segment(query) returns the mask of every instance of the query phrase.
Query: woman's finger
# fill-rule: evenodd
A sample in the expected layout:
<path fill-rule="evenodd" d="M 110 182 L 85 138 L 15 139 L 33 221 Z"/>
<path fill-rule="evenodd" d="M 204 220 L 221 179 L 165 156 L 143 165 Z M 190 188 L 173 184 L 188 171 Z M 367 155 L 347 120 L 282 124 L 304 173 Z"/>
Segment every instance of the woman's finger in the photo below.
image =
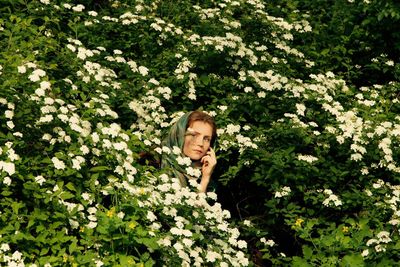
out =
<path fill-rule="evenodd" d="M 210 158 L 212 157 L 210 155 L 206 155 L 202 157 L 201 162 L 202 163 L 203 163 L 209 159 Z"/>
<path fill-rule="evenodd" d="M 212 157 L 210 155 L 207 155 L 203 156 L 202 160 L 205 161 L 203 160 L 208 160 Z"/>

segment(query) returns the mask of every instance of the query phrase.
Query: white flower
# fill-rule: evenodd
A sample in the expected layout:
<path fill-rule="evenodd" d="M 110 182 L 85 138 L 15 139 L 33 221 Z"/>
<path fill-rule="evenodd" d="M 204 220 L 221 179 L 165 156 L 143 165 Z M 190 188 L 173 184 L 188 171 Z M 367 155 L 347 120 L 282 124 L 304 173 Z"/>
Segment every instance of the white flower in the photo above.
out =
<path fill-rule="evenodd" d="M 244 125 L 246 126 L 243 126 L 243 130 L 247 131 L 251 129 L 252 128 L 248 125 Z"/>
<path fill-rule="evenodd" d="M 29 62 L 25 64 L 27 66 L 25 67 L 32 68 L 36 68 L 37 66 L 35 63 Z"/>
<path fill-rule="evenodd" d="M 333 191 L 330 189 L 324 189 L 323 193 L 324 191 L 324 193 L 329 195 L 333 194 Z"/>
<path fill-rule="evenodd" d="M 35 176 L 35 181 L 40 185 L 41 185 L 47 180 L 42 176 L 41 175 L 36 177 Z"/>
<path fill-rule="evenodd" d="M 4 184 L 8 186 L 10 186 L 12 182 L 13 181 L 9 178 L 11 177 L 6 176 L 5 178 L 4 176 L 3 183 Z"/>
<path fill-rule="evenodd" d="M 202 174 L 200 169 L 194 168 L 192 167 L 188 167 L 185 169 L 188 175 L 195 177 L 200 177 L 201 175 Z"/>
<path fill-rule="evenodd" d="M 2 243 L 0 247 L 0 250 L 4 252 L 11 250 L 10 249 L 9 245 L 6 243 Z"/>
<path fill-rule="evenodd" d="M 259 98 L 265 98 L 266 96 L 266 94 L 263 90 L 262 92 L 258 92 L 257 95 Z"/>
<path fill-rule="evenodd" d="M 46 74 L 46 72 L 40 69 L 37 69 L 33 71 L 28 77 L 32 82 L 35 82 L 40 80 L 40 78 L 45 76 Z"/>
<path fill-rule="evenodd" d="M 92 140 L 94 143 L 100 142 L 99 141 L 100 139 L 98 134 L 95 132 L 91 134 Z"/>
<path fill-rule="evenodd" d="M 368 246 L 369 246 L 373 244 L 378 243 L 378 240 L 376 239 L 369 239 L 366 244 Z"/>
<path fill-rule="evenodd" d="M 96 267 L 100 267 L 104 265 L 104 263 L 100 260 L 95 260 Z"/>
<path fill-rule="evenodd" d="M 247 242 L 243 240 L 239 240 L 237 243 L 238 248 L 242 249 L 247 248 Z"/>
<path fill-rule="evenodd" d="M 319 158 L 309 155 L 305 155 L 299 154 L 298 156 L 298 160 L 307 161 L 305 162 L 311 163 L 319 160 L 317 159 Z"/>
<path fill-rule="evenodd" d="M 156 220 L 157 218 L 152 211 L 148 211 L 147 214 L 147 216 L 146 216 L 148 220 L 152 222 Z"/>
<path fill-rule="evenodd" d="M 332 201 L 335 206 L 339 206 L 342 205 L 342 201 L 340 200 L 339 199 L 336 195 L 332 194 L 330 194 L 328 198 L 324 200 L 322 204 L 325 206 L 331 206 L 331 203 Z"/>
<path fill-rule="evenodd" d="M 139 73 L 143 76 L 146 76 L 148 73 L 148 68 L 147 68 L 143 66 L 139 66 L 138 71 L 139 69 Z"/>
<path fill-rule="evenodd" d="M 81 157 L 83 159 L 81 156 L 79 156 L 75 158 L 72 159 L 72 165 L 73 163 L 72 168 L 73 168 L 77 170 L 80 170 L 81 168 L 81 164 L 82 162 Z M 79 159 L 78 157 L 79 157 L 80 157 Z"/>
<path fill-rule="evenodd" d="M 386 231 L 382 231 L 378 233 L 377 236 L 379 240 L 379 242 L 387 243 L 393 240 L 389 237 L 390 233 Z"/>
<path fill-rule="evenodd" d="M 72 10 L 76 12 L 80 12 L 84 10 L 85 8 L 86 7 L 81 4 L 79 4 L 77 5 L 73 7 L 72 6 Z"/>
<path fill-rule="evenodd" d="M 0 161 L 0 170 L 2 170 L 8 173 L 8 175 L 13 175 L 15 172 L 15 167 L 14 163 L 10 162 L 8 162 Z"/>
<path fill-rule="evenodd" d="M 41 123 L 51 122 L 53 120 L 53 116 L 50 114 L 47 115 L 43 116 L 39 119 L 40 124 Z"/>
<path fill-rule="evenodd" d="M 271 247 L 275 245 L 275 242 L 274 241 L 270 239 L 271 240 L 266 241 L 265 244 Z"/>
<path fill-rule="evenodd" d="M 361 169 L 361 173 L 362 175 L 366 175 L 369 174 L 369 171 L 367 167 L 365 167 Z"/>
<path fill-rule="evenodd" d="M 192 100 L 196 100 L 197 97 L 196 96 L 194 93 L 190 93 L 188 96 L 188 98 Z"/>
<path fill-rule="evenodd" d="M 76 50 L 75 46 L 74 46 L 71 44 L 67 44 L 67 46 L 65 46 L 73 52 L 77 51 Z"/>
<path fill-rule="evenodd" d="M 18 69 L 18 73 L 19 73 L 23 74 L 26 73 L 26 67 L 24 66 L 18 66 L 17 69 Z"/>
<path fill-rule="evenodd" d="M 379 183 L 374 183 L 373 186 L 374 189 L 377 189 L 381 187 L 382 185 Z"/>
<path fill-rule="evenodd" d="M 290 187 L 286 186 L 283 187 L 278 191 L 275 192 L 275 198 L 281 198 L 281 197 L 289 195 L 289 194 L 291 191 Z"/>
<path fill-rule="evenodd" d="M 15 261 L 20 261 L 22 257 L 22 253 L 18 252 L 20 251 L 15 251 L 12 255 L 12 259 Z"/>
<path fill-rule="evenodd" d="M 84 155 L 88 154 L 90 152 L 89 148 L 85 145 L 82 145 L 80 148 L 80 149 L 83 154 Z"/>
<path fill-rule="evenodd" d="M 95 228 L 97 226 L 97 222 L 91 221 L 86 225 L 86 226 L 91 229 Z"/>
<path fill-rule="evenodd" d="M 224 105 L 221 105 L 217 107 L 223 112 L 226 110 L 227 110 L 228 107 Z"/>
<path fill-rule="evenodd" d="M 191 247 L 193 243 L 193 241 L 192 240 L 187 238 L 183 238 L 182 241 L 183 244 L 187 247 Z"/>
<path fill-rule="evenodd" d="M 176 243 L 172 246 L 178 251 L 183 250 L 183 248 L 182 244 L 178 242 L 179 243 Z"/>
<path fill-rule="evenodd" d="M 13 129 L 15 126 L 13 122 L 14 121 L 7 121 L 6 124 L 8 128 Z"/>
<path fill-rule="evenodd" d="M 207 196 L 211 199 L 213 200 L 217 200 L 217 194 L 214 192 L 207 192 Z M 247 221 L 246 219 L 245 222 Z"/>
<path fill-rule="evenodd" d="M 45 95 L 45 91 L 43 89 L 39 88 L 35 90 L 35 94 L 37 94 L 39 96 L 44 96 Z"/>
<path fill-rule="evenodd" d="M 183 234 L 183 230 L 176 227 L 172 227 L 170 230 L 170 232 L 174 235 L 181 235 Z"/>
<path fill-rule="evenodd" d="M 208 251 L 206 255 L 207 262 L 214 262 L 218 259 L 222 259 L 221 255 L 219 253 L 212 251 Z"/>
<path fill-rule="evenodd" d="M 178 155 L 181 153 L 181 149 L 179 147 L 175 146 L 173 146 L 172 150 L 173 154 Z"/>
<path fill-rule="evenodd" d="M 252 87 L 245 87 L 244 90 L 244 92 L 248 93 L 253 91 Z"/>
<path fill-rule="evenodd" d="M 238 125 L 228 124 L 226 127 L 226 133 L 231 135 L 240 131 L 241 128 L 240 125 Z"/>
<path fill-rule="evenodd" d="M 298 103 L 296 104 L 297 114 L 303 116 L 305 115 L 304 111 L 305 113 L 306 108 L 304 104 L 300 104 Z"/>
<path fill-rule="evenodd" d="M 368 256 L 369 252 L 369 251 L 370 250 L 367 249 L 363 250 L 362 254 L 361 252 L 362 257 L 364 257 Z"/>
<path fill-rule="evenodd" d="M 64 162 L 60 160 L 56 157 L 53 157 L 52 160 L 53 163 L 55 168 L 58 169 L 65 169 L 65 167 L 66 167 Z"/>
<path fill-rule="evenodd" d="M 89 214 L 95 214 L 97 212 L 97 208 L 95 207 L 89 207 L 88 210 Z"/>
<path fill-rule="evenodd" d="M 374 247 L 376 252 L 385 252 L 386 250 L 387 249 L 383 246 L 379 244 Z"/>
<path fill-rule="evenodd" d="M 389 66 L 394 66 L 394 61 L 393 60 L 389 60 L 384 63 Z"/>
<path fill-rule="evenodd" d="M 47 81 L 44 81 L 40 82 L 40 88 L 44 90 L 50 89 L 51 87 L 51 83 Z"/>
<path fill-rule="evenodd" d="M 351 160 L 355 161 L 359 161 L 363 158 L 362 154 L 358 153 L 355 153 L 351 154 Z"/>
<path fill-rule="evenodd" d="M 178 156 L 176 159 L 179 165 L 183 165 L 190 166 L 192 162 L 190 158 L 188 157 L 184 157 Z"/>
<path fill-rule="evenodd" d="M 162 149 L 163 152 L 167 154 L 170 154 L 171 153 L 171 149 L 169 147 L 165 146 L 163 146 Z"/>
<path fill-rule="evenodd" d="M 163 238 L 165 239 L 161 239 L 158 241 L 156 242 L 160 245 L 167 246 L 171 246 L 171 241 L 167 238 Z"/>
<path fill-rule="evenodd" d="M 118 143 L 113 143 L 114 150 L 115 149 L 120 151 L 123 150 L 127 148 L 127 144 L 124 142 L 116 142 Z"/>

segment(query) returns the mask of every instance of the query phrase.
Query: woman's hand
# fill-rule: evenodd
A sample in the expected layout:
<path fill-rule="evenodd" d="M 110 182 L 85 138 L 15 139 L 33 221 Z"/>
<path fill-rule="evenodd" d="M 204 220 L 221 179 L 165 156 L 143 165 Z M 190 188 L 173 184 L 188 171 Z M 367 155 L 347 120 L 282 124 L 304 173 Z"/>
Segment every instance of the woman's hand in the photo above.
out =
<path fill-rule="evenodd" d="M 206 155 L 201 158 L 202 168 L 202 178 L 200 184 L 200 192 L 206 192 L 206 189 L 211 177 L 213 171 L 216 165 L 217 161 L 215 153 L 215 151 L 210 147 L 209 151 L 206 154 Z"/>

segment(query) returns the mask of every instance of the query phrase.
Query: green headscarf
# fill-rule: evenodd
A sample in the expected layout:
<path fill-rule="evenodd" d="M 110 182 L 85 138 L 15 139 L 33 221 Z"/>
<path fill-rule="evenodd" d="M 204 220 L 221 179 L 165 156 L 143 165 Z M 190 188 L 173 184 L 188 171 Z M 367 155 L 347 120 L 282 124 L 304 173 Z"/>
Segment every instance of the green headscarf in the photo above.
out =
<path fill-rule="evenodd" d="M 173 148 L 174 146 L 178 147 L 183 151 L 184 142 L 186 131 L 186 129 L 189 117 L 192 112 L 188 112 L 182 116 L 170 129 L 169 133 L 163 141 L 162 144 L 167 147 L 171 149 L 171 153 L 169 154 L 166 153 L 162 155 L 161 166 L 163 168 L 169 168 L 171 171 L 173 176 L 179 178 L 181 186 L 183 187 L 187 186 L 187 175 L 185 170 L 178 163 L 177 165 L 176 159 L 179 155 L 172 153 Z M 181 156 L 184 156 L 182 152 L 181 151 Z"/>

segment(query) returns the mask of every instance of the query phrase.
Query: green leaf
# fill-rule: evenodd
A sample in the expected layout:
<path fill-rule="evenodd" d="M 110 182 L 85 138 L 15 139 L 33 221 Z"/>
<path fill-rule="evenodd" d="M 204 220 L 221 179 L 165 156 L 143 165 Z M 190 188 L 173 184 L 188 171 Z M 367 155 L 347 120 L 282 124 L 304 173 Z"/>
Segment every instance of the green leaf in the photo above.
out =
<path fill-rule="evenodd" d="M 364 265 L 363 256 L 362 258 L 361 254 L 354 254 L 352 255 L 348 255 L 344 256 L 340 264 L 341 267 L 362 267 L 366 265 Z"/>
<path fill-rule="evenodd" d="M 95 166 L 97 167 L 93 167 L 88 171 L 93 172 L 101 172 L 106 170 L 110 170 L 111 169 L 107 166 Z"/>
<path fill-rule="evenodd" d="M 70 199 L 75 197 L 75 195 L 69 192 L 65 191 L 64 191 L 59 195 L 61 199 L 65 200 Z"/>
<path fill-rule="evenodd" d="M 295 256 L 291 259 L 293 259 L 291 263 L 291 266 L 296 267 L 313 267 L 313 265 L 309 264 L 306 260 L 297 256 Z"/>
<path fill-rule="evenodd" d="M 307 245 L 303 245 L 302 249 L 304 257 L 306 258 L 304 259 L 311 259 L 313 254 L 313 250 L 308 246 Z"/>
<path fill-rule="evenodd" d="M 147 247 L 155 250 L 156 249 L 159 247 L 156 241 L 156 239 L 152 238 L 142 238 L 141 240 L 143 244 L 147 246 Z"/>
<path fill-rule="evenodd" d="M 76 192 L 76 189 L 73 183 L 70 182 L 66 184 L 65 187 L 72 191 Z"/>
<path fill-rule="evenodd" d="M 11 205 L 13 212 L 13 213 L 17 215 L 19 213 L 19 209 L 25 206 L 23 203 L 17 202 L 13 202 Z"/>

